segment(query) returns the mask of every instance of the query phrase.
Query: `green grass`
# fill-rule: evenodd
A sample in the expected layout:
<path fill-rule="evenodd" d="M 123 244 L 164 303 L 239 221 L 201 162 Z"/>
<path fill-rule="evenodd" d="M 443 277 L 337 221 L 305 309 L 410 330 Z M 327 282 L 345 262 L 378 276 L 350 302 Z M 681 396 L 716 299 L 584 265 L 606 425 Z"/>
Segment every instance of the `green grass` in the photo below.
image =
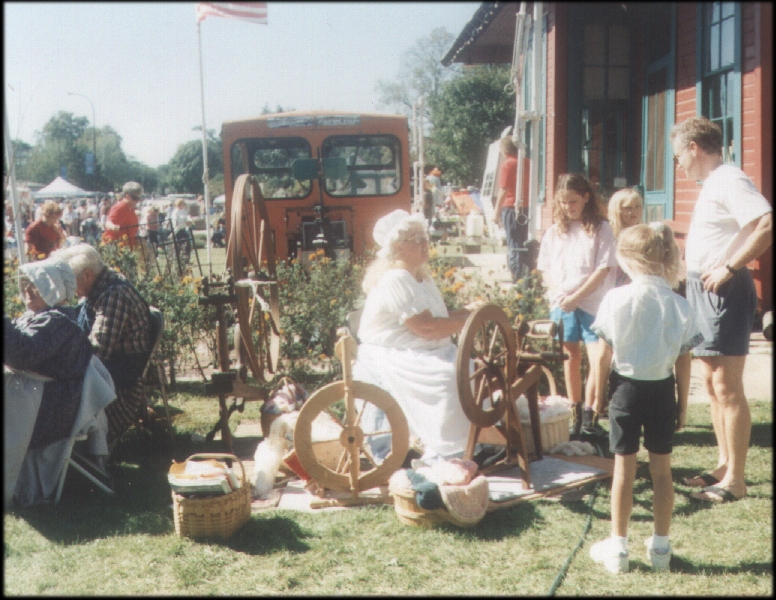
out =
<path fill-rule="evenodd" d="M 546 595 L 581 537 L 590 509 L 587 501 L 538 500 L 490 513 L 475 527 L 466 531 L 451 526 L 429 531 L 400 524 L 391 506 L 376 506 L 342 511 L 303 513 L 276 510 L 257 514 L 227 542 L 199 542 L 175 537 L 166 474 L 172 454 L 162 446 L 163 436 L 139 438 L 134 432 L 121 441 L 113 467 L 118 496 L 111 499 L 92 489 L 77 475 L 69 476 L 61 504 L 14 510 L 4 516 L 4 592 L 9 595 L 351 595 L 355 594 L 434 595 Z M 640 452 L 630 533 L 631 573 L 614 577 L 588 559 L 589 544 L 609 534 L 609 484 L 586 488 L 593 495 L 591 528 L 556 592 L 560 595 L 770 596 L 773 592 L 772 513 L 772 403 L 752 401 L 753 429 L 747 469 L 748 497 L 740 502 L 714 506 L 690 500 L 691 488 L 676 482 L 676 505 L 671 537 L 675 553 L 670 574 L 652 574 L 644 555 L 643 540 L 652 533 L 651 492 L 645 451 Z M 710 468 L 716 459 L 708 405 L 690 405 L 688 428 L 679 434 L 674 454 L 674 481 Z M 200 384 L 180 384 L 171 398 L 180 453 L 201 450 L 187 443 L 191 432 L 205 433 L 216 419 L 218 401 L 196 395 Z M 244 412 L 232 414 L 233 429 L 239 419 L 258 420 L 257 403 L 247 403 Z M 258 438 L 239 455 L 251 454 Z M 220 451 L 217 442 L 205 447 Z"/>

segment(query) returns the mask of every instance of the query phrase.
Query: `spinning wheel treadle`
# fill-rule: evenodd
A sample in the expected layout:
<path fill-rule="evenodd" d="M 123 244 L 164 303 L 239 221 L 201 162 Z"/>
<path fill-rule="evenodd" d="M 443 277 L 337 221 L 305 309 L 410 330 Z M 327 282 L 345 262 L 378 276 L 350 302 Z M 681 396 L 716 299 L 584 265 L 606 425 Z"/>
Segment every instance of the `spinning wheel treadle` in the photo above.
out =
<path fill-rule="evenodd" d="M 241 342 L 238 349 L 238 357 L 241 364 L 245 360 L 257 381 L 264 381 L 265 369 L 274 374 L 277 370 L 280 344 L 280 318 L 279 297 L 275 263 L 274 241 L 271 234 L 267 210 L 258 184 L 254 176 L 243 174 L 236 179 L 231 205 L 230 233 L 227 245 L 227 267 L 231 268 L 235 284 L 236 302 L 236 312 Z M 258 339 L 254 344 L 254 331 Z"/>
<path fill-rule="evenodd" d="M 469 317 L 461 333 L 457 357 L 457 371 L 459 395 L 463 410 L 470 422 L 479 427 L 488 427 L 494 425 L 503 417 L 511 396 L 510 389 L 515 376 L 516 343 L 511 325 L 505 313 L 496 305 L 485 305 L 474 311 Z"/>

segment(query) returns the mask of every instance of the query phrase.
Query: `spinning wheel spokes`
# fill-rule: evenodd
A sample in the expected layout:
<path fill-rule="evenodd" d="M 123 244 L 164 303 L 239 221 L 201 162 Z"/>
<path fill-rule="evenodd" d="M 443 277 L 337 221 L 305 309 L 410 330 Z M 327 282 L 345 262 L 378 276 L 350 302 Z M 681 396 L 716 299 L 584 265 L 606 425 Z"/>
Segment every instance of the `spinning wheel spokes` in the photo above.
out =
<path fill-rule="evenodd" d="M 274 242 L 271 238 L 268 215 L 260 189 L 255 177 L 245 174 L 237 178 L 231 204 L 230 234 L 227 246 L 227 266 L 231 268 L 236 285 L 235 290 L 238 299 L 236 309 L 241 341 L 239 351 L 244 355 L 255 378 L 263 382 L 265 368 L 271 373 L 276 373 L 280 346 L 280 318 L 279 297 L 275 264 Z M 262 307 L 258 311 L 257 302 Z"/>
<path fill-rule="evenodd" d="M 326 465 L 312 440 L 312 425 L 318 415 L 333 405 L 347 399 L 344 381 L 337 381 L 322 388 L 310 396 L 301 409 L 294 431 L 294 446 L 300 462 L 309 475 L 320 485 L 329 489 L 341 491 L 363 491 L 386 483 L 388 479 L 402 464 L 409 447 L 409 429 L 405 418 L 398 403 L 386 392 L 377 386 L 353 380 L 349 384 L 353 397 L 364 401 L 363 409 L 349 419 L 345 416 L 339 439 L 329 442 L 338 448 L 333 467 Z M 361 426 L 361 417 L 368 403 L 385 412 L 389 429 L 382 428 L 366 433 Z M 376 436 L 390 434 L 390 451 L 379 466 L 368 445 Z"/>
<path fill-rule="evenodd" d="M 488 427 L 493 425 L 503 416 L 510 397 L 510 385 L 514 378 L 515 364 L 515 340 L 511 325 L 505 313 L 498 306 L 486 305 L 471 313 L 460 335 L 457 363 L 458 391 L 463 410 L 470 422 L 479 427 Z"/>

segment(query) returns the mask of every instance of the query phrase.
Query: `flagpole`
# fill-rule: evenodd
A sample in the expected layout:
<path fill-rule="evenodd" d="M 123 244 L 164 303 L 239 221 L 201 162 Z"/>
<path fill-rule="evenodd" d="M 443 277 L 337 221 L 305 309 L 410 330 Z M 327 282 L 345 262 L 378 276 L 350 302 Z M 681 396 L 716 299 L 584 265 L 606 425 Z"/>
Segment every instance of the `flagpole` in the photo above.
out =
<path fill-rule="evenodd" d="M 5 100 L 3 104 L 4 122 L 4 141 L 6 154 L 8 165 L 8 170 L 13 212 L 14 229 L 17 243 L 17 251 L 20 265 L 25 264 L 26 258 L 24 248 L 24 240 L 21 225 L 21 216 L 17 194 L 13 146 L 10 137 L 10 130 L 7 115 L 7 109 Z"/>
<path fill-rule="evenodd" d="M 200 77 L 201 99 L 202 125 L 203 172 L 203 176 L 205 207 L 206 238 L 207 258 L 210 278 L 212 278 L 211 242 L 210 223 L 209 175 L 208 171 L 207 150 L 207 137 L 205 119 L 204 88 L 201 43 L 201 32 L 200 21 L 198 21 L 197 26 L 199 57 Z"/>

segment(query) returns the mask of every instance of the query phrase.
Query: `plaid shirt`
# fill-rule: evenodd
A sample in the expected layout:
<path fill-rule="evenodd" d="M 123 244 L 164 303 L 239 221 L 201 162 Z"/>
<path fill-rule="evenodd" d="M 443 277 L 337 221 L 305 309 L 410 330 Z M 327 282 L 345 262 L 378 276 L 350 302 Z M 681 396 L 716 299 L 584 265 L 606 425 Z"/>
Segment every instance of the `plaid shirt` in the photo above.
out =
<path fill-rule="evenodd" d="M 149 338 L 150 318 L 148 305 L 133 285 L 122 275 L 106 267 L 97 277 L 86 299 L 86 306 L 90 321 L 92 321 L 90 340 L 95 348 L 95 354 L 102 360 L 110 358 L 116 353 L 132 354 L 149 351 L 151 347 Z"/>

